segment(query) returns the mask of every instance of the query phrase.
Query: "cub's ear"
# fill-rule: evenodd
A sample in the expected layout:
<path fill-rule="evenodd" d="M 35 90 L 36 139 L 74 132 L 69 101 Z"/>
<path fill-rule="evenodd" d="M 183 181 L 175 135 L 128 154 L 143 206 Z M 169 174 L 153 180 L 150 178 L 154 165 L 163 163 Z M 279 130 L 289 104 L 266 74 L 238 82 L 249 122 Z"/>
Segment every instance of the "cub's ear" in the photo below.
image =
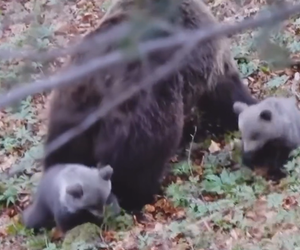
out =
<path fill-rule="evenodd" d="M 238 115 L 246 109 L 248 108 L 248 105 L 245 103 L 243 103 L 238 101 L 234 103 L 233 108 L 234 112 Z"/>
<path fill-rule="evenodd" d="M 83 190 L 82 186 L 78 183 L 77 184 L 71 185 L 66 188 L 66 190 L 67 194 L 71 195 L 74 198 L 78 199 L 82 197 L 83 195 Z"/>
<path fill-rule="evenodd" d="M 266 121 L 271 121 L 272 119 L 272 112 L 269 110 L 263 110 L 262 112 L 261 110 L 260 117 L 260 118 Z"/>
<path fill-rule="evenodd" d="M 110 165 L 106 165 L 106 166 L 99 169 L 99 174 L 102 179 L 108 181 L 111 179 L 113 173 L 113 169 Z"/>

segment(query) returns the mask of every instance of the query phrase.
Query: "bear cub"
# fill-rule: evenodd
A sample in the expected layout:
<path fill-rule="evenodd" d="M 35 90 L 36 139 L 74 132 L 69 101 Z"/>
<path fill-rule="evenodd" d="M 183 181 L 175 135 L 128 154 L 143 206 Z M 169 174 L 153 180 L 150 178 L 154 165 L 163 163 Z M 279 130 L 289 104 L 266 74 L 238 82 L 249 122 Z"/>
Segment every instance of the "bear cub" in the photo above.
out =
<path fill-rule="evenodd" d="M 99 225 L 102 222 L 104 205 L 108 204 L 112 206 L 113 214 L 117 215 L 121 211 L 116 197 L 111 192 L 111 177 L 113 173 L 113 169 L 108 165 L 104 167 L 91 168 L 84 165 L 74 164 L 58 164 L 45 172 L 38 186 L 35 199 L 31 205 L 24 210 L 22 217 L 24 225 L 28 228 L 32 228 L 36 230 L 43 228 L 51 229 L 56 224 L 63 233 L 81 224 L 88 222 L 94 223 Z"/>
<path fill-rule="evenodd" d="M 297 106 L 295 97 L 286 98 L 282 97 L 269 97 L 254 105 L 248 106 L 247 104 L 240 102 L 236 102 L 234 105 L 234 111 L 239 115 L 238 122 L 239 129 L 241 133 L 243 154 L 242 158 L 243 164 L 253 169 L 256 166 L 267 167 L 269 176 L 276 179 L 284 177 L 285 175 L 281 170 L 282 166 L 288 162 L 289 154 L 300 145 L 300 112 Z"/>

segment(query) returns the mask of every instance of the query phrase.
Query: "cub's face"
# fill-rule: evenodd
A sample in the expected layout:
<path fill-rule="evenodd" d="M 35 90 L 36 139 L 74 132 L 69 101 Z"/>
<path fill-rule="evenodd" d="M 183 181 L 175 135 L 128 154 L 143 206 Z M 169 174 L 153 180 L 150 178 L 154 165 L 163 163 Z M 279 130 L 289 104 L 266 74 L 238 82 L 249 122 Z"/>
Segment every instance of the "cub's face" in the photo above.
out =
<path fill-rule="evenodd" d="M 234 109 L 237 114 L 239 114 L 238 122 L 238 126 L 241 133 L 242 138 L 243 150 L 246 152 L 251 152 L 256 151 L 260 149 L 268 142 L 276 139 L 280 137 L 281 135 L 280 127 L 278 123 L 276 123 L 278 119 L 274 116 L 274 112 L 270 109 L 264 108 L 263 105 L 258 104 L 249 106 L 243 103 L 238 102 L 234 104 Z"/>
<path fill-rule="evenodd" d="M 258 150 L 262 148 L 266 143 L 270 141 L 275 140 L 280 137 L 282 133 L 280 123 L 280 121 L 276 115 L 272 107 L 265 107 L 264 103 L 259 103 L 255 105 L 248 106 L 247 104 L 236 102 L 234 105 L 235 112 L 239 115 L 238 122 L 238 126 L 241 133 L 242 139 L 243 148 L 244 152 L 253 152 Z"/>
<path fill-rule="evenodd" d="M 236 102 L 233 107 L 236 114 L 238 114 L 238 125 L 242 138 L 242 145 L 243 153 L 242 158 L 243 164 L 251 168 L 260 167 L 267 168 L 269 173 L 268 174 L 280 177 L 281 175 L 280 169 L 287 160 L 290 150 L 288 133 L 291 125 L 288 112 L 294 112 L 293 108 L 295 103 L 294 99 L 280 98 L 270 97 L 257 104 L 249 106 L 247 104 Z"/>
<path fill-rule="evenodd" d="M 103 209 L 111 192 L 111 178 L 113 170 L 110 166 L 106 166 L 100 169 L 94 168 L 82 168 L 78 174 L 80 174 L 80 180 L 81 181 L 67 187 L 66 192 L 69 198 L 69 202 L 75 211 L 83 210 L 87 210 L 97 217 L 103 217 Z"/>
<path fill-rule="evenodd" d="M 284 134 L 284 130 L 283 117 L 280 117 L 279 112 L 278 113 L 279 108 L 277 104 L 271 99 L 260 102 L 257 104 L 249 106 L 245 103 L 237 102 L 233 106 L 235 113 L 239 115 L 238 122 L 239 129 L 242 136 L 242 140 L 243 154 L 245 158 L 251 158 L 257 152 L 263 149 L 266 145 L 270 145 L 274 144 L 273 141 L 280 141 Z"/>
<path fill-rule="evenodd" d="M 243 154 L 242 156 L 243 164 L 251 168 L 258 166 L 264 166 L 273 165 L 277 152 L 281 151 L 284 139 L 284 118 L 279 115 L 280 107 L 278 103 L 278 100 L 269 98 L 257 104 L 249 106 L 243 103 L 237 102 L 233 106 L 235 113 L 239 115 L 238 122 L 238 126 L 241 133 Z"/>

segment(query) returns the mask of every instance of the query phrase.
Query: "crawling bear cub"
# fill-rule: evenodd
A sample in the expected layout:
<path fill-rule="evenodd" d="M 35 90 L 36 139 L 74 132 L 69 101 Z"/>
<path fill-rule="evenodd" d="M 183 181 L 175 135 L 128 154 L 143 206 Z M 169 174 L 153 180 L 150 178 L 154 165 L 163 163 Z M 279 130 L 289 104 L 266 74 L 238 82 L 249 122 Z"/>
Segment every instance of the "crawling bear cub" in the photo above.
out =
<path fill-rule="evenodd" d="M 120 208 L 117 199 L 111 192 L 111 178 L 113 170 L 109 165 L 98 168 L 90 168 L 84 165 L 74 164 L 58 164 L 45 172 L 39 184 L 34 202 L 23 212 L 23 222 L 26 227 L 36 230 L 43 228 L 51 229 L 56 224 L 63 233 L 81 224 L 88 222 L 97 224 L 101 224 L 103 217 L 103 213 L 104 205 L 108 204 L 112 206 L 113 213 L 116 215 L 120 212 Z"/>
<path fill-rule="evenodd" d="M 242 138 L 243 156 L 243 164 L 253 169 L 256 166 L 268 167 L 268 173 L 270 177 L 279 178 L 286 176 L 282 173 L 281 168 L 288 160 L 290 152 L 295 149 L 300 145 L 300 112 L 297 107 L 295 98 L 293 97 L 288 98 L 280 97 L 269 97 L 254 105 L 249 106 L 245 103 L 237 102 L 234 105 L 235 112 L 239 115 L 239 119 L 238 123 Z"/>

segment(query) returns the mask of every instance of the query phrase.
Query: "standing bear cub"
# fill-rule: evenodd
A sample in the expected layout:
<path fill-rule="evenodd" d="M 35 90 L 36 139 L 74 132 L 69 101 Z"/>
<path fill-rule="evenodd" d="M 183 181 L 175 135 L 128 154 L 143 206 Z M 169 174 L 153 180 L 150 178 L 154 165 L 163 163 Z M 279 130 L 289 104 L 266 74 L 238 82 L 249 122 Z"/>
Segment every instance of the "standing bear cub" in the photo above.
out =
<path fill-rule="evenodd" d="M 90 168 L 86 166 L 77 164 L 63 164 L 52 166 L 43 176 L 38 186 L 37 191 L 32 204 L 24 210 L 22 217 L 23 222 L 26 227 L 36 230 L 43 228 L 50 229 L 57 225 L 63 233 L 81 224 L 88 222 L 101 225 L 104 215 L 104 207 L 111 204 L 113 214 L 117 215 L 121 211 L 116 197 L 111 192 L 111 177 L 113 173 L 113 169 L 109 166 L 94 168 Z"/>
<path fill-rule="evenodd" d="M 287 98 L 281 97 L 269 97 L 255 105 L 249 106 L 245 103 L 237 102 L 234 105 L 234 109 L 237 114 L 239 114 L 239 130 L 241 130 L 243 154 L 243 163 L 247 166 L 251 168 L 255 166 L 267 167 L 270 177 L 277 178 L 283 177 L 284 175 L 281 170 L 282 166 L 286 163 L 292 150 L 296 149 L 300 144 L 300 112 L 297 107 L 297 103 L 294 97 Z"/>
<path fill-rule="evenodd" d="M 128 211 L 140 211 L 145 204 L 153 202 L 154 195 L 159 191 L 161 180 L 165 172 L 166 165 L 178 148 L 184 129 L 184 119 L 190 115 L 192 109 L 196 107 L 204 111 L 210 124 L 219 124 L 223 129 L 233 130 L 237 129 L 237 117 L 232 108 L 234 102 L 239 101 L 251 104 L 256 102 L 241 81 L 237 68 L 231 55 L 228 42 L 224 37 L 199 43 L 182 61 L 182 65 L 171 74 L 158 81 L 153 87 L 142 90 L 98 120 L 95 124 L 85 131 L 45 157 L 44 167 L 46 172 L 57 164 L 75 163 L 93 166 L 98 162 L 111 165 L 114 170 L 112 177 L 112 191 L 117 197 L 121 207 Z M 72 57 L 71 65 L 85 65 L 89 60 L 101 57 L 112 51 L 137 42 L 148 41 L 171 36 L 173 31 L 182 29 L 195 30 L 205 28 L 218 23 L 202 0 L 183 0 L 179 1 L 157 0 L 142 1 L 128 0 L 116 0 L 102 19 L 99 27 L 85 37 L 85 41 L 120 25 L 129 27 L 126 39 L 116 38 L 107 45 L 91 43 L 89 51 L 81 52 Z M 48 133 L 45 148 L 59 136 L 80 123 L 92 113 L 100 110 L 101 106 L 117 97 L 119 93 L 133 86 L 138 86 L 147 75 L 151 74 L 151 70 L 170 62 L 176 51 L 172 48 L 153 52 L 142 58 L 138 58 L 130 62 L 120 62 L 104 70 L 96 70 L 92 73 L 54 91 L 50 106 Z M 162 26 L 160 21 L 166 22 L 174 28 L 169 30 Z M 173 8 L 164 5 L 168 3 L 173 4 Z"/>

